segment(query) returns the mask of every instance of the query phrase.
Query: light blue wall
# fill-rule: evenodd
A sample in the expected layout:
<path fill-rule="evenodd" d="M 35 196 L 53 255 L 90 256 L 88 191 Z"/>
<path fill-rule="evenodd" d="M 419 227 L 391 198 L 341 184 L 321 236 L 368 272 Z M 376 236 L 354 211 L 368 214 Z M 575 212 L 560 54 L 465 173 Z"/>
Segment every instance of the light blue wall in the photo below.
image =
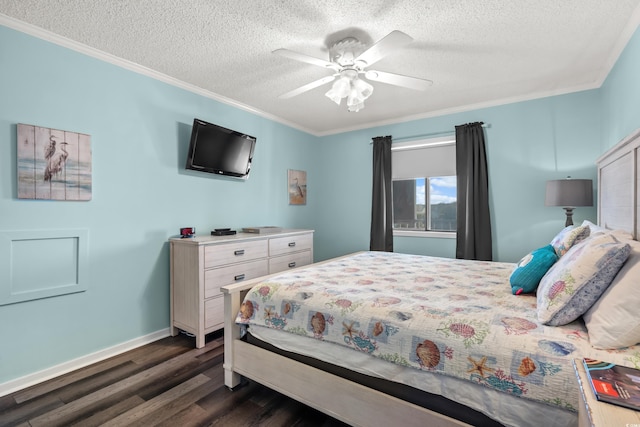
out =
<path fill-rule="evenodd" d="M 635 34 L 629 42 L 601 88 L 603 118 L 604 124 L 603 128 L 602 147 L 602 152 L 613 146 L 627 135 L 640 127 L 640 29 L 636 29 Z"/>
<path fill-rule="evenodd" d="M 639 125 L 640 89 L 636 77 L 640 68 L 640 41 L 637 33 L 601 89 L 391 125 L 318 138 L 243 111 L 0 26 L 0 180 L 0 231 L 86 229 L 89 236 L 89 286 L 86 292 L 16 304 L 0 306 L 0 322 L 7 332 L 0 348 L 0 383 L 11 380 L 168 327 L 168 239 L 182 226 L 193 226 L 206 234 L 211 228 L 269 224 L 315 229 L 315 259 L 320 260 L 368 248 L 371 195 L 371 137 L 382 135 L 404 136 L 444 131 L 464 122 L 483 121 L 491 126 L 486 129 L 495 260 L 514 262 L 531 249 L 546 244 L 565 222 L 562 209 L 543 206 L 545 180 L 570 176 L 595 179 L 595 158 Z M 89 202 L 53 202 L 16 199 L 16 123 L 24 123 L 91 134 L 93 155 L 93 199 Z M 183 170 L 192 117 L 197 117 L 254 135 L 258 138 L 252 175 L 246 183 Z M 395 251 L 453 257 L 455 240 L 396 237 Z M 286 169 L 307 170 L 309 198 L 306 206 L 288 206 L 286 191 Z M 596 208 L 577 208 L 575 222 L 596 218 Z"/>
<path fill-rule="evenodd" d="M 548 243 L 564 225 L 564 211 L 560 208 L 544 207 L 545 180 L 571 177 L 596 179 L 595 160 L 600 153 L 600 141 L 601 127 L 599 93 L 594 90 L 416 121 L 326 137 L 320 142 L 324 146 L 322 162 L 333 171 L 325 177 L 320 199 L 330 201 L 332 209 L 316 213 L 316 255 L 321 258 L 368 248 L 371 198 L 372 151 L 370 141 L 373 136 L 391 135 L 397 137 L 445 131 L 463 123 L 482 121 L 489 125 L 486 131 L 486 144 L 489 172 L 494 260 L 514 262 L 531 250 Z M 394 251 L 439 256 L 455 257 L 455 240 L 408 237 L 395 237 Z M 576 209 L 573 220 L 577 223 L 587 218 L 595 222 L 596 211 L 595 207 Z"/>
<path fill-rule="evenodd" d="M 287 199 L 287 169 L 306 169 L 310 182 L 317 182 L 321 169 L 309 154 L 317 138 L 271 121 L 70 50 L 0 26 L 0 193 L 0 231 L 88 229 L 88 291 L 80 293 L 9 305 L 0 306 L 0 323 L 5 331 L 0 349 L 0 383 L 166 328 L 169 324 L 169 254 L 167 240 L 183 226 L 195 226 L 198 232 L 207 233 L 214 228 L 277 224 L 293 227 L 313 227 L 309 213 L 320 204 L 314 196 L 306 206 L 289 206 Z M 17 199 L 16 144 L 16 126 L 22 123 L 89 134 L 92 138 L 93 196 L 90 202 L 68 202 Z M 194 116 L 257 136 L 253 169 L 247 182 L 183 170 Z M 39 278 L 48 274 L 42 265 L 33 264 Z M 3 259 L 0 268 L 8 266 Z"/>

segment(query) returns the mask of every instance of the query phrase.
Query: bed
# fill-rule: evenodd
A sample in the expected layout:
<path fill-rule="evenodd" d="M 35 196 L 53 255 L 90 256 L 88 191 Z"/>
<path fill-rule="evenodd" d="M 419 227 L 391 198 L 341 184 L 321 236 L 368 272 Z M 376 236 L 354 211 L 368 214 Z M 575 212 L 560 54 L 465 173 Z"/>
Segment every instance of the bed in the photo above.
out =
<path fill-rule="evenodd" d="M 223 288 L 225 303 L 225 384 L 233 389 L 245 376 L 352 425 L 452 426 L 456 425 L 565 426 L 578 424 L 579 391 L 573 368 L 575 358 L 589 357 L 640 368 L 640 317 L 636 308 L 640 303 L 631 287 L 640 276 L 640 249 L 638 245 L 638 171 L 640 132 L 634 132 L 598 159 L 598 225 L 586 223 L 560 231 L 550 246 L 557 257 L 541 278 L 537 294 L 514 295 L 509 279 L 526 264 L 468 261 L 379 252 L 358 253 Z"/>

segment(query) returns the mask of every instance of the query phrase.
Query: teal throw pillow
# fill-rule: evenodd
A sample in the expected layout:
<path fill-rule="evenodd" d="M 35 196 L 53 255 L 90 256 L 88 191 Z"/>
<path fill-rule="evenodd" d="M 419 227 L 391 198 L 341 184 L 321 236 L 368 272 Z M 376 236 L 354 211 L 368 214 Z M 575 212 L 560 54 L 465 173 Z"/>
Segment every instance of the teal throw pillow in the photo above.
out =
<path fill-rule="evenodd" d="M 510 277 L 510 282 L 513 294 L 518 295 L 522 293 L 531 293 L 535 292 L 541 280 L 554 263 L 559 259 L 553 246 L 551 244 L 535 250 L 528 254 L 520 260 Z"/>

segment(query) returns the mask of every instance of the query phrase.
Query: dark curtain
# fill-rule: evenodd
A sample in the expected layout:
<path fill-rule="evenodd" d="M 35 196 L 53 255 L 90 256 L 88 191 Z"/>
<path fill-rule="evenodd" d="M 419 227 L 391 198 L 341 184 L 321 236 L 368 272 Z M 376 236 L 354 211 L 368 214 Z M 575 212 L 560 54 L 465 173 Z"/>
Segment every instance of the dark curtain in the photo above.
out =
<path fill-rule="evenodd" d="M 373 184 L 371 222 L 370 243 L 370 251 L 382 251 L 393 252 L 392 207 L 392 196 L 391 187 L 392 183 L 391 174 L 391 147 L 392 137 L 389 136 L 373 138 Z"/>
<path fill-rule="evenodd" d="M 488 177 L 484 133 L 481 122 L 455 126 L 456 134 L 456 163 L 457 185 L 457 233 L 456 258 L 461 259 L 492 261 L 492 245 L 488 190 Z"/>

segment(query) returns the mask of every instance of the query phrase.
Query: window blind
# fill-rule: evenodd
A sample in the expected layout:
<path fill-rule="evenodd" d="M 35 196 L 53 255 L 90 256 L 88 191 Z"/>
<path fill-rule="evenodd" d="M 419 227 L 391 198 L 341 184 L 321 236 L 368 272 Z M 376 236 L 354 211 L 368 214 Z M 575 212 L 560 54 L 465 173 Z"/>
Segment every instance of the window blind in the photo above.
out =
<path fill-rule="evenodd" d="M 410 143 L 401 143 L 393 144 L 392 153 L 392 179 L 412 179 L 424 177 L 449 176 L 456 176 L 456 156 L 455 143 L 444 145 L 427 146 L 412 148 L 405 148 L 414 145 L 419 145 L 414 141 Z"/>

